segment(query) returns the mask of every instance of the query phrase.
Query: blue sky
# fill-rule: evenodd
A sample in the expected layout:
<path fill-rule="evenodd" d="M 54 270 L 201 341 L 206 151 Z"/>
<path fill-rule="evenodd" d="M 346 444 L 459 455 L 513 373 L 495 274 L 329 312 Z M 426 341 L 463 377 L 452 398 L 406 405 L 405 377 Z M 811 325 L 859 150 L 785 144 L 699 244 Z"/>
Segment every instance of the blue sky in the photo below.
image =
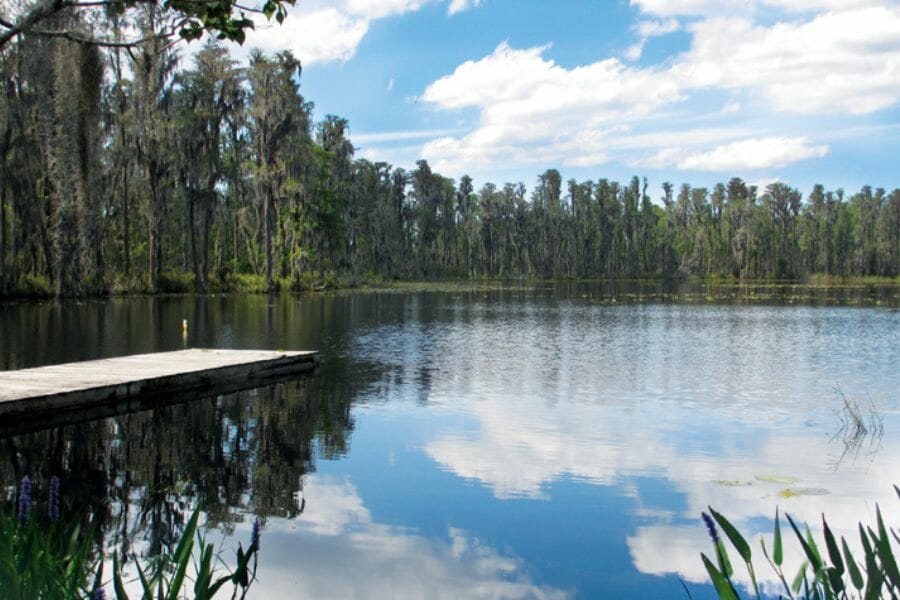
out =
<path fill-rule="evenodd" d="M 235 54 L 255 46 L 271 52 L 289 48 L 303 61 L 302 93 L 316 104 L 316 119 L 332 113 L 348 118 L 358 156 L 409 168 L 425 157 L 439 173 L 458 179 L 464 172 L 474 176 L 477 187 L 486 182 L 524 181 L 530 187 L 539 173 L 551 166 L 578 180 L 605 177 L 625 181 L 635 174 L 648 177 L 656 196 L 662 180 L 708 186 L 736 175 L 760 185 L 779 179 L 808 192 L 813 183 L 854 191 L 864 184 L 891 189 L 900 185 L 900 6 L 896 0 L 461 0 L 299 0 L 282 27 L 262 25 Z"/>

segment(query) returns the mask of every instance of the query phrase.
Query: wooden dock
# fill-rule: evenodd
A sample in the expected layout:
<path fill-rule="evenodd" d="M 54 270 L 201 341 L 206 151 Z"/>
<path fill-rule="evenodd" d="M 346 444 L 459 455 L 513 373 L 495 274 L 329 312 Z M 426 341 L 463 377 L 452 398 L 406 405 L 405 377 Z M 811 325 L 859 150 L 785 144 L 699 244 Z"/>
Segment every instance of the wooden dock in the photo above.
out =
<path fill-rule="evenodd" d="M 100 411 L 101 417 L 113 405 L 115 413 L 144 408 L 148 399 L 227 391 L 258 387 L 272 381 L 311 371 L 318 365 L 318 352 L 296 351 L 224 350 L 189 349 L 178 351 L 136 355 L 11 371 L 0 371 L 0 424 L 14 420 L 39 419 L 51 415 L 106 406 L 106 410 Z"/>

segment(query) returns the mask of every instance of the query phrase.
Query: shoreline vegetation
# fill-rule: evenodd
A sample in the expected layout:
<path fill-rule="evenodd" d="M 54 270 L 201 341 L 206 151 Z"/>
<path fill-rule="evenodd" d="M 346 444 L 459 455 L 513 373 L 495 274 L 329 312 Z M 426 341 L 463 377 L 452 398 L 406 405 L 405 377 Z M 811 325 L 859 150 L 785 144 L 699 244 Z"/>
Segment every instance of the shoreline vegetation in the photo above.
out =
<path fill-rule="evenodd" d="M 524 182 L 474 182 L 469 175 L 447 178 L 422 159 L 405 168 L 357 157 L 348 119 L 331 114 L 316 122 L 313 103 L 300 93 L 301 62 L 288 51 L 271 56 L 253 50 L 246 64 L 238 64 L 221 43 L 209 42 L 187 59 L 169 45 L 146 42 L 124 53 L 121 48 L 85 47 L 69 39 L 22 36 L 0 48 L 0 66 L 6 74 L 0 85 L 0 297 L 88 297 L 111 294 L 331 289 L 369 282 L 467 280 L 565 281 L 591 279 L 770 281 L 840 281 L 832 278 L 883 277 L 895 283 L 900 271 L 900 190 L 865 185 L 855 192 L 815 185 L 806 193 L 779 180 L 762 188 L 735 176 L 705 187 L 667 182 L 651 191 L 647 177 L 568 179 L 554 167 L 539 173 L 529 189 Z M 134 27 L 152 41 L 162 24 L 151 6 L 135 7 Z M 107 30 L 118 40 L 124 22 L 114 20 Z M 74 13 L 66 21 L 73 29 L 86 24 Z"/>
<path fill-rule="evenodd" d="M 356 290 L 459 291 L 502 288 L 510 285 L 527 288 L 553 284 L 578 284 L 687 286 L 745 289 L 753 288 L 784 289 L 814 291 L 818 290 L 876 288 L 900 292 L 900 277 L 811 275 L 802 279 L 764 279 L 742 280 L 725 277 L 702 278 L 698 277 L 678 278 L 651 277 L 581 278 L 498 277 L 414 279 L 388 279 L 374 275 L 366 277 L 352 277 L 331 273 L 320 274 L 314 271 L 297 281 L 286 278 L 275 280 L 275 289 L 268 291 L 264 275 L 240 274 L 221 279 L 210 277 L 208 291 L 197 293 L 192 272 L 172 272 L 161 274 L 156 293 L 151 291 L 146 282 L 135 280 L 128 282 L 117 280 L 109 288 L 87 296 L 59 295 L 46 277 L 31 275 L 23 276 L 16 285 L 9 286 L 6 295 L 0 295 L 0 303 L 11 301 L 46 300 L 61 298 L 97 299 L 118 297 L 288 293 L 298 294 L 332 292 Z"/>

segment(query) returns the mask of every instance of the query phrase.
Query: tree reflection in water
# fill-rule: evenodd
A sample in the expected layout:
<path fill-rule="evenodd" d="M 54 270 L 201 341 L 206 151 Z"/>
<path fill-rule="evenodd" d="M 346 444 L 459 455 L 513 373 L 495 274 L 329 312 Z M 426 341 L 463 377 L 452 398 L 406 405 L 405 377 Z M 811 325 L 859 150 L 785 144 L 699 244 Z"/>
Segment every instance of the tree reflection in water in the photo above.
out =
<path fill-rule="evenodd" d="M 336 364 L 321 376 L 309 377 L 227 395 L 197 399 L 140 412 L 12 436 L 0 440 L 0 451 L 7 459 L 0 462 L 0 477 L 5 486 L 7 503 L 12 501 L 17 482 L 28 473 L 39 483 L 58 473 L 62 481 L 62 509 L 69 514 L 81 514 L 85 523 L 93 522 L 97 541 L 104 543 L 108 557 L 116 552 L 122 562 L 133 554 L 148 559 L 173 550 L 192 511 L 199 506 L 205 514 L 207 527 L 217 527 L 230 534 L 236 524 L 258 516 L 264 523 L 267 517 L 295 518 L 303 511 L 302 490 L 304 474 L 315 470 L 316 455 L 332 458 L 345 454 L 352 426 L 348 390 L 340 389 L 350 380 Z"/>

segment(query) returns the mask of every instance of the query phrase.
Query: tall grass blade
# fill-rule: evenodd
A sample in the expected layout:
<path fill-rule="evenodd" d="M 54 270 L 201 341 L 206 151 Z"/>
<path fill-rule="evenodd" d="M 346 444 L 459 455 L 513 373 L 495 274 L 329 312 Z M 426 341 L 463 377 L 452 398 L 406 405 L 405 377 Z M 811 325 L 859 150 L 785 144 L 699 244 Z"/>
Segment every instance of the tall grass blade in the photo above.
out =
<path fill-rule="evenodd" d="M 879 600 L 881 597 L 881 590 L 883 583 L 883 575 L 881 570 L 875 568 L 872 572 L 868 573 L 868 580 L 864 598 L 866 600 Z"/>
<path fill-rule="evenodd" d="M 844 557 L 846 562 L 847 570 L 853 585 L 860 593 L 864 587 L 863 579 L 858 566 L 853 556 L 845 539 L 842 536 L 842 546 Z"/>
<path fill-rule="evenodd" d="M 839 575 L 843 575 L 844 571 L 844 566 L 841 554 L 835 539 L 831 531 L 823 513 L 822 518 L 823 528 L 827 551 L 832 565 Z"/>
<path fill-rule="evenodd" d="M 778 507 L 776 507 L 775 526 L 774 531 L 773 560 L 777 566 L 781 567 L 783 560 L 783 550 L 779 511 Z"/>
<path fill-rule="evenodd" d="M 726 578 L 731 578 L 733 574 L 733 569 L 724 543 L 721 540 L 715 543 L 719 568 Z"/>
<path fill-rule="evenodd" d="M 792 582 L 791 588 L 794 594 L 800 593 L 800 590 L 804 583 L 806 570 L 810 564 L 805 559 Z"/>
<path fill-rule="evenodd" d="M 900 591 L 900 572 L 898 572 L 898 566 L 890 545 L 890 540 L 880 511 L 880 507 L 876 503 L 876 518 L 878 530 L 878 534 L 877 538 L 870 532 L 873 537 L 875 547 L 885 574 L 889 580 L 891 585 Z"/>
<path fill-rule="evenodd" d="M 199 509 L 194 511 L 183 533 L 175 552 L 174 559 L 175 559 L 176 571 L 170 583 L 169 588 L 168 600 L 177 600 L 184 582 L 190 560 L 197 528 L 200 510 Z"/>
<path fill-rule="evenodd" d="M 744 538 L 734 526 L 722 515 L 710 507 L 708 507 L 712 515 L 721 527 L 744 561 L 748 563 L 751 561 L 751 550 L 749 545 Z"/>
<path fill-rule="evenodd" d="M 795 533 L 814 572 L 817 573 L 822 566 L 821 560 L 816 551 L 815 553 L 810 545 L 801 533 L 793 520 L 789 514 L 785 514 L 788 520 Z"/>
<path fill-rule="evenodd" d="M 705 554 L 701 553 L 701 557 L 705 567 L 715 588 L 720 600 L 738 600 L 738 596 L 730 583 L 727 579 L 708 558 Z"/>
<path fill-rule="evenodd" d="M 859 527 L 859 532 L 864 551 L 865 557 L 867 580 L 864 596 L 864 600 L 873 600 L 880 598 L 883 579 L 882 571 L 878 567 L 875 553 L 870 543 L 862 524 L 860 522 Z"/>
<path fill-rule="evenodd" d="M 808 525 L 805 524 L 805 530 L 806 540 L 811 550 L 816 557 L 820 569 L 824 567 L 825 563 L 814 539 L 811 531 Z"/>
<path fill-rule="evenodd" d="M 113 562 L 113 580 L 114 590 L 117 600 L 129 600 L 121 576 L 121 571 L 118 560 L 118 557 L 114 555 Z"/>
<path fill-rule="evenodd" d="M 825 571 L 830 588 L 826 588 L 837 594 L 843 593 L 845 587 L 843 582 L 842 573 L 838 572 L 835 567 L 827 567 Z"/>
<path fill-rule="evenodd" d="M 103 566 L 103 560 L 98 560 L 98 566 L 91 589 L 93 595 L 98 590 L 102 588 Z"/>

